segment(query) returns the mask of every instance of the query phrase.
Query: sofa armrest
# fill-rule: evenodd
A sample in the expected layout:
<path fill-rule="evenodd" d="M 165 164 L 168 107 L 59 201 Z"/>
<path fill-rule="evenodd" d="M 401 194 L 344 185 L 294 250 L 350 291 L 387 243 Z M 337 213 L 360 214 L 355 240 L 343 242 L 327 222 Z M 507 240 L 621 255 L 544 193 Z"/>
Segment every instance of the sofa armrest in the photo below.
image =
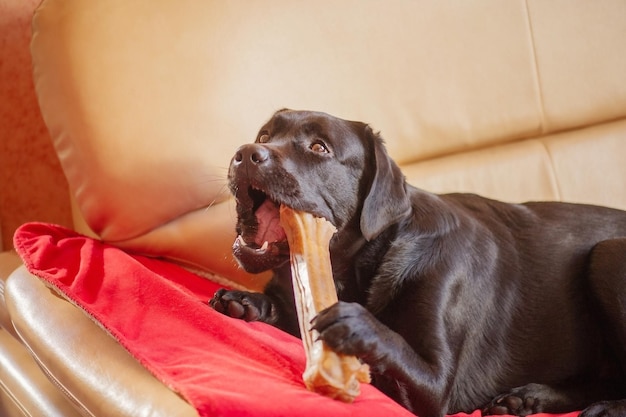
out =
<path fill-rule="evenodd" d="M 71 403 L 44 374 L 29 353 L 27 349 L 4 328 L 0 328 L 0 369 L 2 369 L 2 377 L 0 381 L 0 415 L 8 417 L 31 415 L 38 415 L 50 417 L 77 417 L 82 416 Z"/>
<path fill-rule="evenodd" d="M 4 252 L 0 252 L 0 328 L 3 328 L 16 337 L 11 320 L 6 307 L 4 295 L 6 281 L 12 272 L 22 265 L 21 259 L 15 251 L 6 251 Z"/>
<path fill-rule="evenodd" d="M 30 274 L 24 267 L 19 267 L 7 280 L 5 292 L 6 303 L 15 329 L 33 356 L 45 372 L 64 393 L 87 415 L 148 416 L 180 417 L 197 416 L 196 412 L 189 404 L 159 381 L 142 366 L 113 338 L 88 317 L 84 312 L 48 288 L 36 277 Z"/>

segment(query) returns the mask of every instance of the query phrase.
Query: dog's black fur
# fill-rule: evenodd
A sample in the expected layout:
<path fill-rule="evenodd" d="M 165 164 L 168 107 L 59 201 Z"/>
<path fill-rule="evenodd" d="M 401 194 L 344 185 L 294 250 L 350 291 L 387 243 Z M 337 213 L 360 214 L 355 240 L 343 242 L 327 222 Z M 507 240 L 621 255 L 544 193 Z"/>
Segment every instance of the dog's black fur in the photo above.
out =
<path fill-rule="evenodd" d="M 274 269 L 276 273 L 264 294 L 220 290 L 211 301 L 213 308 L 235 317 L 269 322 L 297 335 L 288 259 L 288 246 L 277 222 L 279 203 L 328 219 L 339 229 L 329 247 L 340 302 L 319 314 L 312 326 L 326 343 L 338 352 L 356 355 L 371 366 L 374 384 L 402 405 L 422 417 L 483 408 L 486 413 L 525 415 L 540 412 L 567 412 L 586 408 L 583 417 L 626 416 L 626 212 L 602 207 L 557 203 L 508 204 L 468 194 L 435 195 L 407 185 L 398 166 L 388 157 L 381 140 L 366 124 L 342 120 L 323 113 L 281 110 L 259 132 L 256 143 L 242 146 L 233 158 L 229 172 L 230 187 L 237 200 L 238 234 L 233 250 L 244 268 L 252 272 Z"/>

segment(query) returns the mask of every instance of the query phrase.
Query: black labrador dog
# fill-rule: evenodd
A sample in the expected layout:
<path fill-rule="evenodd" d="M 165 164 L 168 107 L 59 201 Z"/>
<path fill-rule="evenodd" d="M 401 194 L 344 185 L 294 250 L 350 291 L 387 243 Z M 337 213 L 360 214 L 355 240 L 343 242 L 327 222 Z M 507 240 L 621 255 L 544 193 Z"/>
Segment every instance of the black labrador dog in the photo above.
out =
<path fill-rule="evenodd" d="M 289 248 L 278 222 L 278 205 L 283 204 L 330 220 L 338 230 L 330 244 L 331 261 L 340 302 L 321 312 L 311 325 L 334 351 L 357 356 L 370 365 L 375 386 L 418 416 L 430 417 L 482 408 L 485 413 L 524 415 L 541 412 L 566 412 L 584 409 L 583 417 L 626 416 L 626 212 L 594 206 L 559 203 L 508 204 L 469 194 L 436 195 L 408 185 L 397 165 L 387 155 L 382 139 L 365 123 L 342 120 L 324 113 L 280 110 L 261 129 L 254 144 L 243 145 L 236 152 L 229 170 L 230 187 L 236 198 L 238 221 L 234 252 L 244 269 L 253 272 L 274 269 L 275 275 L 263 294 L 220 290 L 210 302 L 215 309 L 234 317 L 267 322 L 298 335 L 288 260 Z"/>

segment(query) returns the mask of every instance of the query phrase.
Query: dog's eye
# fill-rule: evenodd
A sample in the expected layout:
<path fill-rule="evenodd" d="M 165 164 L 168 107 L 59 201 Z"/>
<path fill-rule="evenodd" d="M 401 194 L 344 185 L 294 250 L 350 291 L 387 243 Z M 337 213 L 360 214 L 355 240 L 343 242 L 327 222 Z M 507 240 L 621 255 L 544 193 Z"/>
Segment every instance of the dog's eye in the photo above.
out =
<path fill-rule="evenodd" d="M 258 142 L 261 143 L 265 143 L 269 142 L 270 136 L 267 134 L 263 134 L 258 138 Z"/>
<path fill-rule="evenodd" d="M 309 148 L 314 152 L 319 153 L 329 153 L 329 151 L 325 144 L 321 142 L 317 141 L 313 143 L 312 143 Z"/>

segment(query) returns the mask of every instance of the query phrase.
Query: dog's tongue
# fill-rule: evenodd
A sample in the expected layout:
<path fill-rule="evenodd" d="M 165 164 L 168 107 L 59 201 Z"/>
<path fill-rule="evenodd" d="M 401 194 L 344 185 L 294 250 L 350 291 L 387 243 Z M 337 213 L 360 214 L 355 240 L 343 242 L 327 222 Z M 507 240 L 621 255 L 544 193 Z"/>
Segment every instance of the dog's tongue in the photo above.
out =
<path fill-rule="evenodd" d="M 265 242 L 273 243 L 271 242 L 283 241 L 287 238 L 284 230 L 280 224 L 279 207 L 267 198 L 255 213 L 258 224 L 258 231 L 255 237 L 255 243 L 261 247 Z"/>

